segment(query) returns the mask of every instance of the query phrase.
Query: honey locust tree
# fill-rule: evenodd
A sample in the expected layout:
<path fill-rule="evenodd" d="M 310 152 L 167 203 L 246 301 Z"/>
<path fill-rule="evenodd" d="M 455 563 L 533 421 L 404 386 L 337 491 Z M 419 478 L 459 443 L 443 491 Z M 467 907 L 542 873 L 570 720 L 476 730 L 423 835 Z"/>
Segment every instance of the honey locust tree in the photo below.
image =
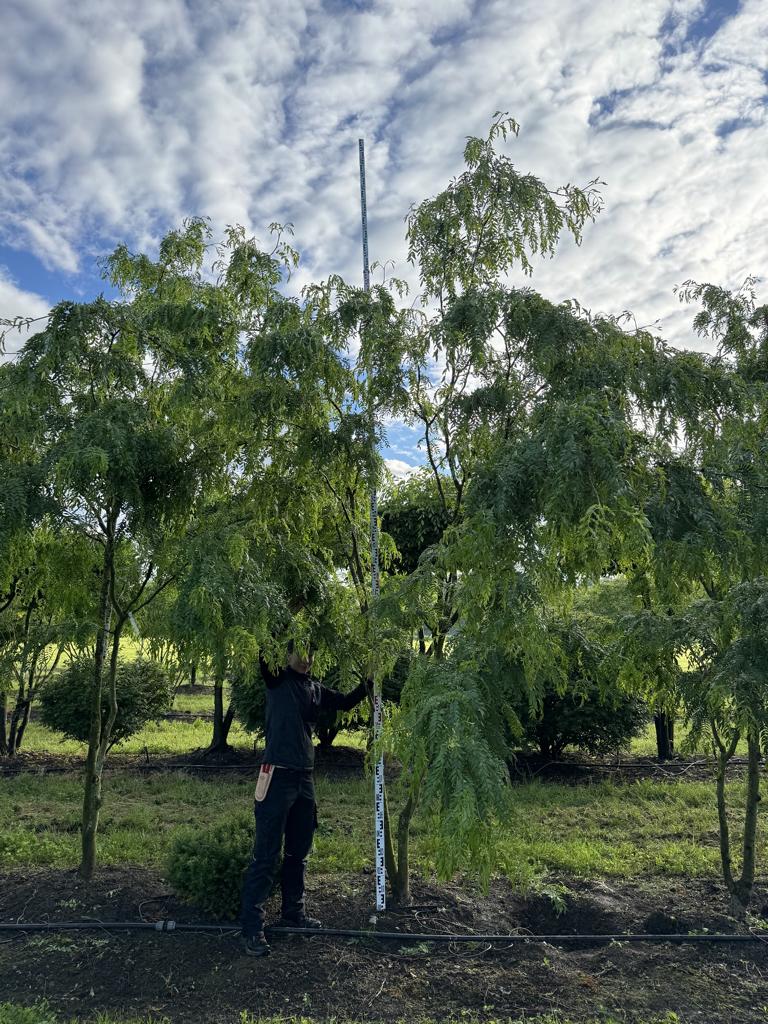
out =
<path fill-rule="evenodd" d="M 530 290 L 511 287 L 506 281 L 515 264 L 530 271 L 534 252 L 551 253 L 563 228 L 580 239 L 583 226 L 600 206 L 595 186 L 551 190 L 537 179 L 519 174 L 493 143 L 514 125 L 499 119 L 486 140 L 470 139 L 465 154 L 469 169 L 436 198 L 416 208 L 409 219 L 410 256 L 417 264 L 430 314 L 410 357 L 410 420 L 422 426 L 422 443 L 449 525 L 411 573 L 403 577 L 401 594 L 390 602 L 389 613 L 405 615 L 430 605 L 434 627 L 424 655 L 415 659 L 392 730 L 392 744 L 404 764 L 405 800 L 397 833 L 403 837 L 418 800 L 431 817 L 441 872 L 472 862 L 485 876 L 492 868 L 494 825 L 507 800 L 507 738 L 521 686 L 535 706 L 548 680 L 567 685 L 568 658 L 552 620 L 564 592 L 578 582 L 625 569 L 644 556 L 652 540 L 644 508 L 655 485 L 653 452 L 697 418 L 718 378 L 718 370 L 705 355 L 676 353 L 644 330 L 626 330 L 617 318 L 591 315 L 574 302 L 555 305 Z M 519 664 L 523 672 L 504 671 Z"/>
<path fill-rule="evenodd" d="M 388 290 L 376 289 L 372 298 L 335 278 L 296 297 L 275 294 L 242 326 L 243 364 L 247 375 L 248 401 L 261 411 L 263 430 L 243 447 L 228 492 L 210 512 L 207 527 L 188 548 L 188 569 L 180 582 L 170 618 L 172 634 L 214 671 L 215 715 L 211 752 L 225 751 L 235 706 L 224 710 L 223 685 L 227 674 L 253 675 L 258 653 L 280 658 L 279 647 L 291 638 L 318 643 L 318 667 L 330 658 L 345 681 L 367 670 L 368 650 L 364 643 L 367 600 L 364 577 L 369 565 L 361 513 L 365 515 L 369 481 L 380 462 L 374 451 L 369 418 L 361 414 L 360 359 L 378 359 L 375 398 L 379 412 L 397 385 L 391 355 L 404 314 L 396 309 Z M 371 326 L 370 341 L 362 346 L 357 363 L 350 351 L 362 318 Z M 206 531 L 223 518 L 227 523 L 220 544 L 211 544 Z M 349 570 L 346 589 L 335 573 L 342 566 Z M 358 598 L 358 615 L 350 614 L 352 593 Z M 240 279 L 233 273 L 231 287 L 241 288 Z"/>
<path fill-rule="evenodd" d="M 496 757 L 492 764 L 483 746 L 465 744 L 461 755 L 453 755 L 457 727 L 468 709 L 446 680 L 453 668 L 466 679 L 465 697 L 481 684 L 466 658 L 474 645 L 455 636 L 461 613 L 458 591 L 461 568 L 448 552 L 465 516 L 466 499 L 483 460 L 483 439 L 473 435 L 472 409 L 477 388 L 487 401 L 492 392 L 498 409 L 510 409 L 520 396 L 510 352 L 505 360 L 496 353 L 493 318 L 500 319 L 487 295 L 502 296 L 501 280 L 516 266 L 530 273 L 535 255 L 552 255 L 563 230 L 580 242 L 584 224 L 598 213 L 601 202 L 596 180 L 583 187 L 552 188 L 533 175 L 521 173 L 499 147 L 519 130 L 516 122 L 504 115 L 497 115 L 486 138 L 469 138 L 464 153 L 466 170 L 437 196 L 413 207 L 408 218 L 409 258 L 419 272 L 426 312 L 422 324 L 409 334 L 402 358 L 409 386 L 404 418 L 419 428 L 428 477 L 409 484 L 406 502 L 396 498 L 388 517 L 412 515 L 422 498 L 432 504 L 430 542 L 382 601 L 382 612 L 418 636 L 419 652 L 403 692 L 403 705 L 393 717 L 392 744 L 406 767 L 396 827 L 388 831 L 387 854 L 395 899 L 409 900 L 408 848 L 410 824 L 420 800 L 434 812 L 439 787 L 454 785 L 454 807 L 468 792 L 477 803 L 456 837 L 456 845 L 474 844 L 479 832 L 470 828 L 470 819 L 481 820 L 498 791 L 499 770 L 507 745 L 505 724 L 496 714 L 487 717 L 485 739 Z M 472 718 L 483 712 L 476 706 Z"/>
<path fill-rule="evenodd" d="M 87 879 L 94 875 L 103 768 L 117 711 L 115 684 L 120 639 L 126 623 L 176 578 L 184 561 L 184 548 L 206 505 L 224 485 L 243 440 L 242 418 L 253 424 L 255 413 L 246 396 L 240 354 L 240 334 L 253 302 L 267 303 L 279 273 L 276 257 L 252 260 L 245 239 L 230 234 L 219 257 L 227 264 L 219 281 L 208 281 L 202 271 L 209 236 L 205 223 L 195 219 L 162 240 L 156 261 L 121 247 L 107 261 L 105 272 L 121 296 L 112 302 L 102 297 L 87 303 L 62 302 L 54 308 L 46 327 L 28 340 L 4 382 L 2 416 L 5 435 L 33 454 L 33 464 L 53 527 L 74 531 L 100 547 L 90 730 L 84 788 L 81 873 Z M 101 718 L 102 692 L 109 693 L 109 716 Z M 231 267 L 237 287 L 226 276 Z"/>
<path fill-rule="evenodd" d="M 743 917 L 751 901 L 758 851 L 756 836 L 763 754 L 768 734 L 768 679 L 764 670 L 768 639 L 765 610 L 768 605 L 768 520 L 764 498 L 768 490 L 768 447 L 765 439 L 768 420 L 768 306 L 759 305 L 749 283 L 738 294 L 710 285 L 686 285 L 681 295 L 703 305 L 693 325 L 715 348 L 714 360 L 723 378 L 723 400 L 712 404 L 676 447 L 657 462 L 658 485 L 647 509 L 654 540 L 645 569 L 653 599 L 641 613 L 626 620 L 621 648 L 628 679 L 660 661 L 678 666 L 670 698 L 679 701 L 691 726 L 690 745 L 708 737 L 717 760 L 717 798 L 722 872 L 734 912 Z M 726 769 L 741 740 L 747 745 L 747 771 L 739 859 L 734 856 L 725 789 Z"/>

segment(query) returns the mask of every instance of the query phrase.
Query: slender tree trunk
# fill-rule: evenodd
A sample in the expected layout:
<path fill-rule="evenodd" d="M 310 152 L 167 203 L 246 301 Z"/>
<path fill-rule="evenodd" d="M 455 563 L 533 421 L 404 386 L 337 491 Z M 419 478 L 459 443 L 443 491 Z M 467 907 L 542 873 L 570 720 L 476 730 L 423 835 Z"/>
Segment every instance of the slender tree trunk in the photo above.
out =
<path fill-rule="evenodd" d="M 24 706 L 23 697 L 17 696 L 12 713 L 11 714 L 8 732 L 8 757 L 15 757 L 18 747 L 18 731 L 21 718 L 23 714 Z"/>
<path fill-rule="evenodd" d="M 385 869 L 386 875 L 390 882 L 391 888 L 394 884 L 393 880 L 397 877 L 397 863 L 392 834 L 388 800 L 386 785 L 384 787 L 384 839 Z"/>
<path fill-rule="evenodd" d="M 744 829 L 742 853 L 742 865 L 741 876 L 734 886 L 735 905 L 737 910 L 745 914 L 751 899 L 755 875 L 756 851 L 756 835 L 760 798 L 760 745 L 759 736 L 751 730 L 747 736 L 748 752 L 748 762 L 747 785 Z"/>
<path fill-rule="evenodd" d="M 719 837 L 721 864 L 723 876 L 729 893 L 733 892 L 734 884 L 730 843 L 730 836 L 725 795 L 726 768 L 730 757 L 729 750 L 735 750 L 735 743 L 727 749 L 723 746 L 719 746 L 717 765 L 716 787 L 719 830 Z"/>
<path fill-rule="evenodd" d="M 394 902 L 401 905 L 407 905 L 411 902 L 410 887 L 410 872 L 409 851 L 410 825 L 414 810 L 415 802 L 411 794 L 398 815 L 397 838 L 397 845 L 398 855 L 397 872 L 392 886 Z"/>
<path fill-rule="evenodd" d="M 654 721 L 656 736 L 658 761 L 664 761 L 671 759 L 674 754 L 674 718 L 667 713 L 659 711 L 654 716 Z"/>
<path fill-rule="evenodd" d="M 210 744 L 206 752 L 208 754 L 222 754 L 232 750 L 227 740 L 234 716 L 234 709 L 232 705 L 224 713 L 224 698 L 223 689 L 224 679 L 223 672 L 217 669 L 214 679 L 214 709 L 213 736 Z"/>
<path fill-rule="evenodd" d="M 22 675 L 13 712 L 11 716 L 10 727 L 7 741 L 8 753 L 9 757 L 15 757 L 21 747 L 24 733 L 29 721 L 32 701 L 35 695 L 37 667 L 41 652 L 37 652 L 33 657 L 26 674 L 26 684 Z"/>
<path fill-rule="evenodd" d="M 420 655 L 425 655 L 426 651 L 426 642 L 424 630 L 422 627 L 419 627 L 418 632 L 418 647 Z"/>
<path fill-rule="evenodd" d="M 738 879 L 734 877 L 729 827 L 725 794 L 726 772 L 728 763 L 735 753 L 740 734 L 735 731 L 727 745 L 722 741 L 714 724 L 712 728 L 718 753 L 717 782 L 717 800 L 721 861 L 723 876 L 729 895 L 733 913 L 740 919 L 744 918 L 751 899 L 755 873 L 757 824 L 760 796 L 760 749 L 759 736 L 751 730 L 747 735 L 748 753 L 748 767 L 744 822 L 741 874 Z"/>
<path fill-rule="evenodd" d="M 0 756 L 7 756 L 8 752 L 7 717 L 7 694 L 3 690 L 0 694 Z"/>
<path fill-rule="evenodd" d="M 35 655 L 28 673 L 26 698 L 23 713 L 18 727 L 15 750 L 18 751 L 21 747 L 25 732 L 31 718 L 32 702 L 43 685 L 48 681 L 58 665 L 63 652 L 60 647 L 51 665 L 44 670 L 38 673 L 39 662 L 43 652 L 39 650 Z"/>
<path fill-rule="evenodd" d="M 319 742 L 320 748 L 324 750 L 330 750 L 336 737 L 340 730 L 337 720 L 337 716 L 334 712 L 325 719 L 321 715 L 321 720 L 317 723 L 316 732 Z"/>
<path fill-rule="evenodd" d="M 410 883 L 410 827 L 418 802 L 421 778 L 414 785 L 398 816 L 396 832 L 393 836 L 386 792 L 384 805 L 385 817 L 385 864 L 390 886 L 392 899 L 395 905 L 407 905 L 411 902 Z"/>
<path fill-rule="evenodd" d="M 99 605 L 99 620 L 94 663 L 94 678 L 90 712 L 90 726 L 85 776 L 81 833 L 81 861 L 78 872 L 86 881 L 93 878 L 96 861 L 96 836 L 98 828 L 99 813 L 102 801 L 102 779 L 103 761 L 99 757 L 102 735 L 102 705 L 103 679 L 111 617 L 110 586 L 114 554 L 112 537 L 108 536 L 105 545 L 104 560 Z"/>
<path fill-rule="evenodd" d="M 24 731 L 29 719 L 31 704 L 31 698 L 27 692 L 26 697 L 18 697 L 11 717 L 7 741 L 8 753 L 8 757 L 15 757 L 21 747 Z"/>
<path fill-rule="evenodd" d="M 32 700 L 31 698 L 27 700 L 21 721 L 19 725 L 16 740 L 16 752 L 21 748 L 23 737 L 31 716 L 31 710 Z"/>
<path fill-rule="evenodd" d="M 196 685 L 197 671 L 197 663 L 193 662 L 190 667 L 189 679 L 189 683 L 190 687 L 194 687 Z"/>

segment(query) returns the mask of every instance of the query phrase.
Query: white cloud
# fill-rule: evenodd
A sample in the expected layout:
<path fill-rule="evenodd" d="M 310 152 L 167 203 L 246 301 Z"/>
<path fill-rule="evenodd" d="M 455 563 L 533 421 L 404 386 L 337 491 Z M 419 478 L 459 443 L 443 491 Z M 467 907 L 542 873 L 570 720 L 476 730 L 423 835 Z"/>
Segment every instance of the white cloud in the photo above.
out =
<path fill-rule="evenodd" d="M 51 305 L 44 297 L 24 290 L 18 287 L 4 267 L 0 266 L 0 319 L 12 320 L 18 317 L 31 318 L 43 317 L 50 309 Z M 0 361 L 13 356 L 20 348 L 28 336 L 42 325 L 38 324 L 26 329 L 9 331 L 4 342 L 4 352 L 0 353 Z"/>
<path fill-rule="evenodd" d="M 768 244 L 765 160 L 767 13 L 764 0 L 746 0 L 711 38 L 686 42 L 688 27 L 706 8 L 700 0 L 650 0 L 642 5 L 596 0 L 377 0 L 358 5 L 334 0 L 234 0 L 120 4 L 115 0 L 12 0 L 4 19 L 6 44 L 0 75 L 0 237 L 62 271 L 81 269 L 118 239 L 146 248 L 186 214 L 208 214 L 217 229 L 240 220 L 262 237 L 273 218 L 295 222 L 297 246 L 308 253 L 295 284 L 334 272 L 360 280 L 357 137 L 366 136 L 372 259 L 394 258 L 406 274 L 403 218 L 410 204 L 434 193 L 459 171 L 465 135 L 484 132 L 495 109 L 510 109 L 524 131 L 507 149 L 519 166 L 558 183 L 604 177 L 606 208 L 579 248 L 565 241 L 556 259 L 537 267 L 532 284 L 553 299 L 575 296 L 593 310 L 633 309 L 643 324 L 660 319 L 677 343 L 693 343 L 688 328 L 692 312 L 679 309 L 672 288 L 689 276 L 734 285 L 766 264 Z"/>
<path fill-rule="evenodd" d="M 397 482 L 410 476 L 417 470 L 414 466 L 400 459 L 386 458 L 384 462 L 388 470 L 391 474 L 395 482 Z"/>

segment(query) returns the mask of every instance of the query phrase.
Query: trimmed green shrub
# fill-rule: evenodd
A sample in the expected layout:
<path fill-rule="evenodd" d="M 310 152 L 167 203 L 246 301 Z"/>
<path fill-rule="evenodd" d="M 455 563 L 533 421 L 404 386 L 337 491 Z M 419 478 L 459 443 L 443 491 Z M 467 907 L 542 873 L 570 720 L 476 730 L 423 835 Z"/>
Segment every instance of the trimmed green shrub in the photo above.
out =
<path fill-rule="evenodd" d="M 543 756 L 559 757 L 566 747 L 575 747 L 595 755 L 608 754 L 628 745 L 631 740 L 642 732 L 649 718 L 648 708 L 645 702 L 618 689 L 613 692 L 607 692 L 596 684 L 586 684 L 582 681 L 578 688 L 561 694 L 553 687 L 546 688 L 539 716 L 534 714 L 527 702 L 522 702 L 514 709 L 522 726 L 522 745 L 537 747 Z"/>
<path fill-rule="evenodd" d="M 111 737 L 110 747 L 138 732 L 146 723 L 155 719 L 170 708 L 173 698 L 171 683 L 164 667 L 158 662 L 147 659 L 138 659 L 118 665 L 116 684 L 118 710 Z M 40 693 L 40 716 L 44 725 L 77 741 L 87 741 L 90 727 L 90 705 L 93 683 L 93 663 L 85 660 L 72 663 L 48 683 Z M 102 703 L 102 717 L 105 722 L 109 712 L 108 694 L 105 687 Z"/>
<path fill-rule="evenodd" d="M 166 859 L 166 876 L 180 896 L 215 918 L 234 919 L 238 916 L 243 875 L 251 856 L 254 828 L 253 816 L 240 813 L 207 829 L 183 830 L 173 840 Z"/>

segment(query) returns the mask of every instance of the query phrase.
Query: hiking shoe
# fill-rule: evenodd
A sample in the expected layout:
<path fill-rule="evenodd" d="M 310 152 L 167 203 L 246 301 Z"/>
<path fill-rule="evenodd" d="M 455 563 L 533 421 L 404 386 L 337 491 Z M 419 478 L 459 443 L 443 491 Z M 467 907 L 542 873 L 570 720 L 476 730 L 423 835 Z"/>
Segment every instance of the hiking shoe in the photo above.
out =
<path fill-rule="evenodd" d="M 256 957 L 263 957 L 268 956 L 271 952 L 271 948 L 267 942 L 263 933 L 253 936 L 243 936 L 242 939 L 244 951 L 246 955 Z"/>
<path fill-rule="evenodd" d="M 279 927 L 290 927 L 320 929 L 323 925 L 319 919 L 308 916 L 304 914 L 288 917 L 282 916 L 276 925 Z"/>

